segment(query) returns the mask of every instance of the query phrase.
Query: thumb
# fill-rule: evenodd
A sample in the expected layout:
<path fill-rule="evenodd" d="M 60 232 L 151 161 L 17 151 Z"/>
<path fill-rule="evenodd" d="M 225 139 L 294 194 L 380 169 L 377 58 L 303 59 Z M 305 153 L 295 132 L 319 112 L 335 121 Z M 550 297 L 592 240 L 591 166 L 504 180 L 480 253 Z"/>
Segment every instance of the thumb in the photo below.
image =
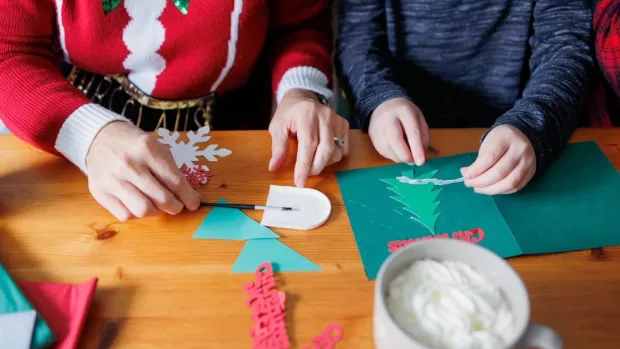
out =
<path fill-rule="evenodd" d="M 472 179 L 482 174 L 494 165 L 504 154 L 508 149 L 507 143 L 500 141 L 498 142 L 491 139 L 489 142 L 483 141 L 477 157 L 473 164 L 460 170 L 462 174 L 466 179 Z"/>
<path fill-rule="evenodd" d="M 288 152 L 289 140 L 288 135 L 286 129 L 280 128 L 270 128 L 270 132 L 272 139 L 272 156 L 269 163 L 269 171 L 274 171 L 280 168 L 286 159 Z"/>

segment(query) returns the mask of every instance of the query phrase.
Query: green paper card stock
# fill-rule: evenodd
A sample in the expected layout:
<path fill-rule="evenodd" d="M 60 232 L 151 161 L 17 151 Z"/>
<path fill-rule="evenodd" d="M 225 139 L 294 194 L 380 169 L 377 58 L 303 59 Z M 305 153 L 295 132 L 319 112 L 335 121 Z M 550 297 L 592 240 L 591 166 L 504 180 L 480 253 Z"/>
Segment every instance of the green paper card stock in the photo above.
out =
<path fill-rule="evenodd" d="M 367 277 L 373 279 L 396 241 L 410 243 L 422 239 L 449 238 L 467 240 L 488 248 L 504 258 L 526 254 L 552 253 L 616 245 L 620 245 L 620 215 L 615 214 L 620 206 L 620 175 L 594 142 L 586 142 L 568 145 L 543 176 L 534 180 L 523 190 L 515 194 L 494 196 L 480 195 L 460 183 L 437 186 L 433 184 L 402 184 L 395 178 L 403 175 L 416 179 L 434 178 L 441 179 L 453 179 L 461 177 L 460 168 L 470 165 L 476 158 L 476 152 L 429 160 L 424 166 L 417 167 L 401 164 L 338 172 L 337 178 Z"/>
<path fill-rule="evenodd" d="M 7 314 L 34 310 L 29 302 L 4 268 L 3 266 L 0 266 L 0 314 Z M 35 322 L 35 325 L 30 347 L 32 349 L 41 349 L 45 348 L 54 342 L 55 338 L 49 327 L 41 316 L 37 315 Z"/>
<path fill-rule="evenodd" d="M 241 240 L 272 238 L 278 238 L 280 237 L 268 228 L 255 221 L 246 215 L 239 209 L 230 208 L 214 207 L 196 231 L 193 237 L 195 239 Z M 220 199 L 217 203 L 228 203 L 224 199 Z"/>
<path fill-rule="evenodd" d="M 232 269 L 232 273 L 245 273 L 254 272 L 259 265 L 265 262 L 271 262 L 275 272 L 296 271 L 321 271 L 322 269 L 295 251 L 291 249 L 276 239 L 257 239 L 247 241 Z"/>

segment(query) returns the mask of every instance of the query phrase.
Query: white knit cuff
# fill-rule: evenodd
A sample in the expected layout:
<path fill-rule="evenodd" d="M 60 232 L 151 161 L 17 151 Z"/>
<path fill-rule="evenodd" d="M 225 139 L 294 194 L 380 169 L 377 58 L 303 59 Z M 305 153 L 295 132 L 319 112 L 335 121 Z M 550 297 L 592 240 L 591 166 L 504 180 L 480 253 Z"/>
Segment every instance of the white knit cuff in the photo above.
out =
<path fill-rule="evenodd" d="M 285 94 L 292 89 L 302 89 L 314 92 L 319 94 L 326 98 L 330 102 L 333 95 L 332 91 L 328 87 L 328 77 L 322 72 L 316 68 L 308 66 L 301 66 L 299 67 L 291 68 L 282 77 L 278 86 L 276 98 L 278 103 L 280 103 Z"/>
<path fill-rule="evenodd" d="M 93 103 L 89 103 L 82 106 L 74 111 L 65 121 L 61 127 L 55 143 L 55 148 L 70 161 L 87 175 L 86 164 L 86 156 L 94 139 L 102 128 L 111 122 L 116 121 L 122 121 L 131 122 L 128 119 L 105 108 Z"/>

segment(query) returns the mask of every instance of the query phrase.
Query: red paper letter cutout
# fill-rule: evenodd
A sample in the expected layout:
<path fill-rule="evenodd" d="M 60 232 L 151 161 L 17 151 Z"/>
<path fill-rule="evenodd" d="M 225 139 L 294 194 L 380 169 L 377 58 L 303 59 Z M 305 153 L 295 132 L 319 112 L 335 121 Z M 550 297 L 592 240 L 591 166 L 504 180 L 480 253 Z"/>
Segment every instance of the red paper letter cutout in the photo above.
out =
<path fill-rule="evenodd" d="M 243 289 L 249 296 L 245 304 L 252 309 L 253 328 L 249 332 L 250 337 L 253 338 L 253 349 L 286 349 L 290 348 L 290 344 L 286 330 L 285 323 L 285 300 L 286 296 L 284 292 L 275 289 L 276 283 L 273 274 L 273 269 L 271 263 L 263 263 L 256 269 L 255 273 L 256 281 L 247 283 Z"/>
<path fill-rule="evenodd" d="M 469 240 L 473 243 L 477 243 L 481 242 L 484 238 L 485 234 L 483 230 L 480 228 L 475 228 L 470 231 L 471 235 L 479 235 L 476 237 L 477 236 L 472 236 Z"/>
<path fill-rule="evenodd" d="M 469 241 L 469 237 L 466 230 L 465 233 L 461 231 L 460 231 L 452 233 L 453 239 L 458 240 Z"/>

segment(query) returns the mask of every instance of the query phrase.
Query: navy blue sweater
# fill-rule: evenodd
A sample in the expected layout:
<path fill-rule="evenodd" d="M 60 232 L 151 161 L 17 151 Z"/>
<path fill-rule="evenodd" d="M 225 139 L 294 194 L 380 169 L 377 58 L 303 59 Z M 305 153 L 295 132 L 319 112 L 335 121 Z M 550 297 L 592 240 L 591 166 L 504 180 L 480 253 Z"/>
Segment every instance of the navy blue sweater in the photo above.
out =
<path fill-rule="evenodd" d="M 340 0 L 340 22 L 338 46 L 339 69 L 345 86 L 354 101 L 361 126 L 367 128 L 371 113 L 379 104 L 396 97 L 409 98 L 422 110 L 430 127 L 491 127 L 510 124 L 522 131 L 530 140 L 537 155 L 537 171 L 544 169 L 566 144 L 578 123 L 587 93 L 589 76 L 593 67 L 590 43 L 592 14 L 588 0 Z"/>

